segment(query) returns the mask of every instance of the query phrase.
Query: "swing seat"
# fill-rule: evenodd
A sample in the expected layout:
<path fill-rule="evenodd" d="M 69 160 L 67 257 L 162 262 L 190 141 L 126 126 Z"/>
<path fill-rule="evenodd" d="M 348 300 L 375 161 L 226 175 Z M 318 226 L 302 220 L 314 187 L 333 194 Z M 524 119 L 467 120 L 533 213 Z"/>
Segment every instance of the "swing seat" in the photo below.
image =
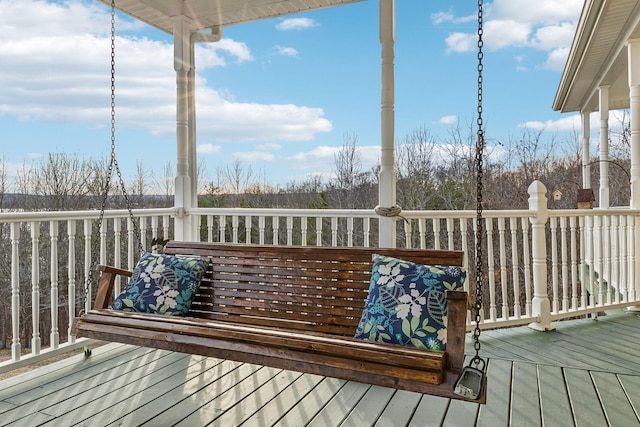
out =
<path fill-rule="evenodd" d="M 109 308 L 116 276 L 130 277 L 132 272 L 102 265 L 94 309 L 75 319 L 72 328 L 76 336 L 233 360 L 458 399 L 465 398 L 454 393 L 454 385 L 463 368 L 468 295 L 463 291 L 446 291 L 447 319 L 446 351 L 435 351 L 353 338 L 359 324 L 371 280 L 372 256 L 378 254 L 427 265 L 462 265 L 463 253 L 458 251 L 402 249 L 270 246 L 170 241 L 165 247 L 164 255 L 207 257 L 211 262 L 186 317 L 120 311 Z M 475 402 L 484 403 L 484 393 Z"/>

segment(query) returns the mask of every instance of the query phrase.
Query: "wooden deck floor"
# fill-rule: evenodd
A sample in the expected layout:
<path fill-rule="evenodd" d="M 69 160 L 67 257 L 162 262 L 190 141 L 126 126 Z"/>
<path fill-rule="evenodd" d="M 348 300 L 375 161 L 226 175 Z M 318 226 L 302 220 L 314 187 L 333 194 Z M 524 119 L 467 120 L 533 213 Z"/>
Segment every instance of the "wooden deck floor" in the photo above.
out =
<path fill-rule="evenodd" d="M 584 319 L 557 323 L 557 331 L 542 333 L 520 328 L 482 332 L 483 354 L 489 358 L 488 367 L 489 385 L 487 402 L 485 406 L 363 384 L 234 362 L 114 344 L 99 347 L 89 359 L 76 356 L 0 382 L 0 425 L 31 427 L 41 425 L 61 427 L 72 426 L 205 426 L 416 426 L 606 426 L 623 427 L 640 425 L 640 317 L 630 313 L 614 313 L 595 320 Z"/>

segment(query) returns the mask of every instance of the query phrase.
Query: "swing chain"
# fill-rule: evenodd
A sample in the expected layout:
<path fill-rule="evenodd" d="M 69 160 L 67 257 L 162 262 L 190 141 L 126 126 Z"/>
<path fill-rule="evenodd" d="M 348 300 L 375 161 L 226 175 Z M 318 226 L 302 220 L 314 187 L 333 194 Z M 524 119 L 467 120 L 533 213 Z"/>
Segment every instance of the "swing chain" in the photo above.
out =
<path fill-rule="evenodd" d="M 479 339 L 481 332 L 480 328 L 482 304 L 482 282 L 483 278 L 482 267 L 482 242 L 484 234 L 484 222 L 482 214 L 483 210 L 483 152 L 485 147 L 485 143 L 483 125 L 483 16 L 483 0 L 478 0 L 478 40 L 477 45 L 478 49 L 477 54 L 478 63 L 477 67 L 478 79 L 477 134 L 475 157 L 477 178 L 476 223 L 477 232 L 476 239 L 476 252 L 475 263 L 476 273 L 474 314 L 475 327 L 473 335 L 475 354 L 473 361 L 476 365 L 480 363 L 481 359 L 479 355 L 481 345 Z"/>
<path fill-rule="evenodd" d="M 107 169 L 105 182 L 102 193 L 103 196 L 99 216 L 96 227 L 98 234 L 102 228 L 110 188 L 114 169 L 119 179 L 122 193 L 124 197 L 130 220 L 134 231 L 134 235 L 140 254 L 144 252 L 140 237 L 140 231 L 132 210 L 131 205 L 122 175 L 117 161 L 116 152 L 115 91 L 115 42 L 116 38 L 115 31 L 115 25 L 116 13 L 115 0 L 111 0 L 111 33 L 110 40 L 111 44 L 110 61 L 111 80 L 110 92 L 110 127 L 111 135 L 110 160 Z M 88 272 L 88 276 L 85 282 L 83 305 L 85 311 L 89 311 L 88 300 L 88 296 L 94 282 L 94 277 L 97 264 L 100 237 L 98 236 L 93 240 L 90 254 L 91 262 Z"/>

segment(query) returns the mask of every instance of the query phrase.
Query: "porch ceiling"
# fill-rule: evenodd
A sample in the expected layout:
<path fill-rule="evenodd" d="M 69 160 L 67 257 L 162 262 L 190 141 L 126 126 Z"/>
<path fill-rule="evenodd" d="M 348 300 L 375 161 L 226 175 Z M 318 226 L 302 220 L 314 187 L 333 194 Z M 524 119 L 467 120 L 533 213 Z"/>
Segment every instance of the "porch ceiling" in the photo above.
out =
<path fill-rule="evenodd" d="M 358 2 L 364 0 L 116 0 L 116 8 L 121 11 L 168 33 L 172 34 L 173 28 L 172 17 L 182 15 L 192 18 L 195 30 L 202 30 L 214 27 L 224 27 L 229 25 L 303 12 L 306 11 Z M 97 0 L 110 6 L 111 0 Z"/>
<path fill-rule="evenodd" d="M 554 111 L 571 112 L 581 111 L 590 112 L 599 110 L 598 86 L 609 85 L 609 109 L 629 108 L 629 94 L 627 66 L 628 62 L 626 44 L 629 39 L 640 37 L 640 0 L 585 0 L 584 6 L 573 42 L 553 104 Z"/>

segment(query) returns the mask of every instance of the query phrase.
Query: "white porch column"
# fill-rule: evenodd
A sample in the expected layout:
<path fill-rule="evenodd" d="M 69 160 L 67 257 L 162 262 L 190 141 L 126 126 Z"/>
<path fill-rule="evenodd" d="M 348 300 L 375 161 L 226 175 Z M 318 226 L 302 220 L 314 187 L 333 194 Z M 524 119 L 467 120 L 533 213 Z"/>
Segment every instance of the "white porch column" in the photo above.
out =
<path fill-rule="evenodd" d="M 189 69 L 187 77 L 188 105 L 188 174 L 190 178 L 191 192 L 191 203 L 189 207 L 194 208 L 198 207 L 198 184 L 197 155 L 196 148 L 197 144 L 196 131 L 196 112 L 195 89 L 195 41 L 193 35 L 190 35 L 190 42 Z M 192 240 L 199 240 L 198 236 L 199 226 L 198 221 L 192 220 L 191 226 Z"/>
<path fill-rule="evenodd" d="M 628 43 L 628 76 L 630 91 L 630 136 L 631 140 L 630 144 L 631 182 L 631 194 L 630 207 L 633 209 L 640 209 L 640 62 L 640 39 L 631 39 Z M 638 238 L 638 229 L 636 224 L 635 230 L 636 235 L 631 237 L 634 244 L 634 271 L 635 283 L 630 283 L 628 287 L 634 287 L 636 298 L 640 295 L 640 282 L 637 277 L 640 277 L 640 238 Z M 640 306 L 633 309 L 640 311 Z"/>
<path fill-rule="evenodd" d="M 609 86 L 599 86 L 599 93 L 600 128 L 599 160 L 600 172 L 599 207 L 606 210 L 610 207 L 609 192 L 609 140 Z"/>
<path fill-rule="evenodd" d="M 189 161 L 189 104 L 188 77 L 192 63 L 191 54 L 191 20 L 184 16 L 177 16 L 173 18 L 174 30 L 174 68 L 176 72 L 177 95 L 176 102 L 176 130 L 177 152 L 175 187 L 175 207 L 177 211 L 175 222 L 175 240 L 193 241 L 193 232 L 190 219 L 186 212 L 192 205 L 192 190 Z"/>
<path fill-rule="evenodd" d="M 630 121 L 631 151 L 630 155 L 631 167 L 631 200 L 630 205 L 632 209 L 640 209 L 640 61 L 640 39 L 633 39 L 628 41 L 628 75 L 630 90 Z"/>
<path fill-rule="evenodd" d="M 380 0 L 379 30 L 380 34 L 382 67 L 381 84 L 381 167 L 379 175 L 379 207 L 393 207 L 396 203 L 396 186 L 394 164 L 394 52 L 395 30 L 395 0 Z M 395 217 L 381 217 L 379 219 L 379 247 L 396 247 Z"/>
<path fill-rule="evenodd" d="M 581 114 L 582 140 L 582 146 L 583 144 L 582 152 L 582 163 L 583 167 L 582 172 L 582 188 L 587 189 L 591 188 L 591 181 L 590 172 L 591 168 L 590 161 L 590 113 L 583 111 Z"/>

